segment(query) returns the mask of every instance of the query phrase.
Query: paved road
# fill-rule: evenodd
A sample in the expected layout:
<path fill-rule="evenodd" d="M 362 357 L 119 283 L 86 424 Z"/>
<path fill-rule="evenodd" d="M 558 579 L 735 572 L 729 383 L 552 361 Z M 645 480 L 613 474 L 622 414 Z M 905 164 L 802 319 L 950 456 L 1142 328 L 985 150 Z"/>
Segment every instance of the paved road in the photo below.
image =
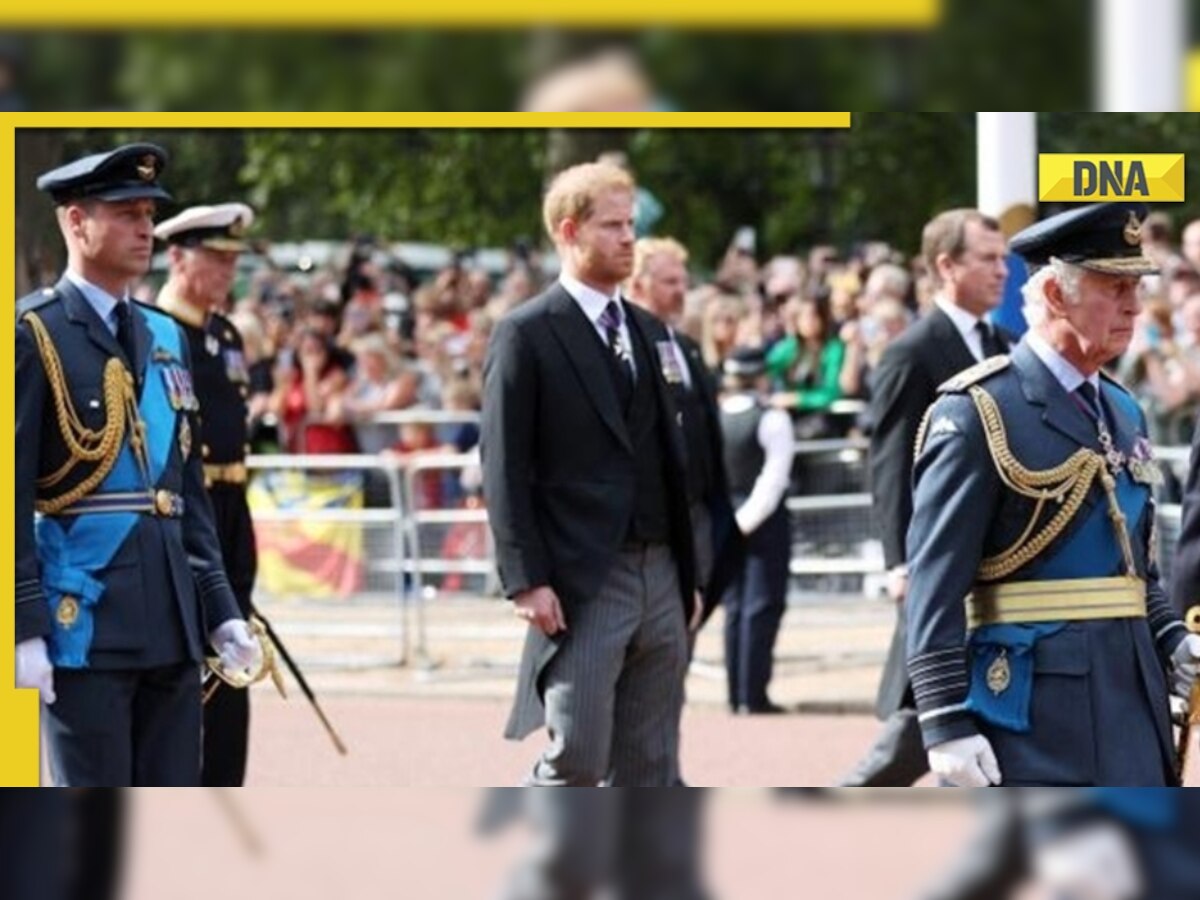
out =
<path fill-rule="evenodd" d="M 300 696 L 286 702 L 260 688 L 255 695 L 249 784 L 261 786 L 489 786 L 517 784 L 540 747 L 538 735 L 518 745 L 500 737 L 507 710 L 505 702 L 487 699 L 424 698 L 335 694 L 321 700 L 351 752 L 340 758 Z M 683 726 L 683 759 L 686 778 L 697 786 L 823 786 L 832 783 L 872 738 L 876 722 L 867 716 L 797 715 L 765 717 L 732 717 L 719 708 L 701 706 L 688 709 Z"/>
<path fill-rule="evenodd" d="M 490 898 L 513 865 L 529 848 L 527 831 L 519 825 L 486 840 L 472 832 L 482 801 L 477 790 L 244 790 L 234 793 L 237 815 L 256 832 L 263 846 L 258 856 L 248 853 L 224 807 L 210 791 L 139 791 L 133 801 L 126 900 L 210 900 L 214 897 L 281 897 L 290 900 L 469 900 Z M 929 804 L 914 799 L 837 803 L 787 802 L 756 791 L 722 791 L 710 796 L 704 818 L 704 865 L 713 897 L 728 900 L 794 896 L 864 900 L 908 900 L 953 858 L 971 831 L 974 814 L 960 802 Z"/>

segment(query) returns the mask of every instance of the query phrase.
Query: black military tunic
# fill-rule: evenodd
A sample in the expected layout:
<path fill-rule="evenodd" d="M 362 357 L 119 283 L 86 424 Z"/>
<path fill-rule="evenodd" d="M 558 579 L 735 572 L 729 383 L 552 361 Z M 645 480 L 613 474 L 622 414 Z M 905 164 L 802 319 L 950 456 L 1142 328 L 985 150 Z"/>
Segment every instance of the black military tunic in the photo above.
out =
<path fill-rule="evenodd" d="M 219 313 L 207 313 L 164 291 L 158 298 L 158 306 L 173 315 L 181 324 L 189 346 L 195 391 L 200 403 L 199 445 L 225 566 L 243 617 L 248 618 L 253 610 L 252 595 L 257 567 L 256 541 L 246 495 L 247 477 L 245 459 L 248 447 L 247 400 L 249 393 L 249 376 L 240 335 L 232 323 Z M 240 786 L 244 779 L 249 711 L 247 692 L 221 685 L 205 707 L 205 747 L 203 783 L 208 786 Z"/>

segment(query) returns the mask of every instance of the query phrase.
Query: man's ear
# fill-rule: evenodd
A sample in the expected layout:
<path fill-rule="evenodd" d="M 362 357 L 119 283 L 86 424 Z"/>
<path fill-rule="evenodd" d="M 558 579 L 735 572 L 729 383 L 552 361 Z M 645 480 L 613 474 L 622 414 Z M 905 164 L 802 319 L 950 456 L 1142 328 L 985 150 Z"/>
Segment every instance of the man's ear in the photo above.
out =
<path fill-rule="evenodd" d="M 567 243 L 573 243 L 578 235 L 579 223 L 572 217 L 567 216 L 558 225 L 558 233 L 561 239 Z"/>
<path fill-rule="evenodd" d="M 84 222 L 87 217 L 87 212 L 83 206 L 75 203 L 70 203 L 60 209 L 60 218 L 64 227 L 72 236 L 79 238 L 83 236 L 83 230 Z"/>
<path fill-rule="evenodd" d="M 1052 318 L 1061 318 L 1065 316 L 1067 303 L 1067 299 L 1057 275 L 1053 275 L 1044 283 L 1043 288 L 1046 309 Z"/>
<path fill-rule="evenodd" d="M 941 252 L 935 258 L 934 263 L 940 282 L 944 284 L 949 282 L 953 269 L 953 259 L 949 253 Z"/>

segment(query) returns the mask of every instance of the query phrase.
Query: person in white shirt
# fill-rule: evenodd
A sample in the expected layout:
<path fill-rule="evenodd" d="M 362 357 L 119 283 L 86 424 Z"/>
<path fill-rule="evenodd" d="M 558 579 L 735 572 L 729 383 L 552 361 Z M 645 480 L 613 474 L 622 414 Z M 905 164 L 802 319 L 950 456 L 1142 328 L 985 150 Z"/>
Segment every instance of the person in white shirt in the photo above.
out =
<path fill-rule="evenodd" d="M 740 714 L 774 714 L 785 710 L 770 700 L 767 690 L 772 675 L 773 651 L 785 607 L 790 551 L 790 535 L 785 500 L 793 458 L 793 430 L 787 413 L 766 405 L 765 357 L 761 348 L 737 348 L 724 363 L 726 395 L 721 399 L 720 414 L 724 443 L 724 464 L 737 526 L 745 539 L 744 563 L 722 596 L 725 611 L 725 653 L 731 710 Z"/>

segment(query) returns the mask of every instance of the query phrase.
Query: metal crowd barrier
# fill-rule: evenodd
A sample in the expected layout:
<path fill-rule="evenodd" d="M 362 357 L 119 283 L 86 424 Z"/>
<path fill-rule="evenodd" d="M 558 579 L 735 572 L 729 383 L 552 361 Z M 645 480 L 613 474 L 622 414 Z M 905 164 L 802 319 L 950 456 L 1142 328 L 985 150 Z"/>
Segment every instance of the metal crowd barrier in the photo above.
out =
<path fill-rule="evenodd" d="M 386 508 L 255 511 L 256 528 L 304 521 L 348 524 L 384 532 L 365 543 L 366 595 L 391 595 L 398 610 L 399 664 L 431 667 L 425 604 L 435 597 L 494 595 L 498 588 L 492 537 L 482 503 L 429 506 L 424 501 L 449 491 L 456 498 L 475 493 L 462 490 L 463 474 L 480 466 L 476 452 L 414 454 L 404 461 L 392 455 L 368 456 L 356 455 L 252 456 L 247 463 L 256 473 L 303 470 L 377 472 L 386 484 Z M 797 442 L 793 490 L 786 502 L 792 533 L 790 599 L 879 596 L 885 583 L 882 546 L 875 536 L 865 438 Z M 1160 502 L 1158 509 L 1160 563 L 1163 579 L 1169 578 L 1172 552 L 1178 534 L 1180 507 L 1174 502 Z M 1182 483 L 1190 454 L 1187 447 L 1155 448 Z M 395 423 L 432 421 L 427 410 L 386 414 Z M 448 555 L 445 549 L 456 529 L 467 549 Z M 436 417 L 447 423 L 472 420 L 455 413 Z M 432 479 L 440 480 L 439 491 L 431 491 Z"/>

